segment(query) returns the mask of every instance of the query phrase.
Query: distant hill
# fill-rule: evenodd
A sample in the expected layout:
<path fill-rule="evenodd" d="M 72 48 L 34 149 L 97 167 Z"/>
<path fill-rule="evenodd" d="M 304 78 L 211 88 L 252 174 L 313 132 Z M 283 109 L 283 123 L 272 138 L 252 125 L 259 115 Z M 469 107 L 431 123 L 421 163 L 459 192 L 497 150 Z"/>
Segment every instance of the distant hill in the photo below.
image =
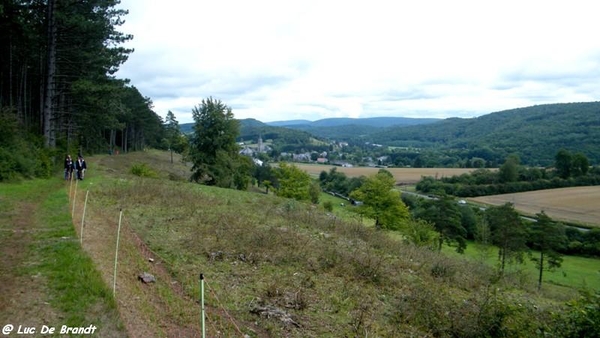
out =
<path fill-rule="evenodd" d="M 513 153 L 518 154 L 523 162 L 528 164 L 551 165 L 558 150 L 564 148 L 573 152 L 583 152 L 594 163 L 600 163 L 600 102 L 547 104 L 496 112 L 475 118 L 462 119 L 458 118 L 451 118 L 428 124 L 415 126 L 387 128 L 367 136 L 368 141 L 389 145 L 402 146 L 435 147 L 448 149 L 477 151 L 499 153 L 503 156 Z"/>
<path fill-rule="evenodd" d="M 285 121 L 278 121 L 268 122 L 265 124 L 272 126 L 278 126 L 280 127 L 298 125 L 308 125 L 312 123 L 312 121 L 306 120 L 289 120 Z"/>
<path fill-rule="evenodd" d="M 305 150 L 308 148 L 315 150 L 324 150 L 328 149 L 328 143 L 309 133 L 301 130 L 297 130 L 284 127 L 271 126 L 254 119 L 244 119 L 240 121 L 240 135 L 237 141 L 249 141 L 256 142 L 260 136 L 265 142 L 269 142 L 276 147 L 278 151 L 282 151 L 293 152 L 297 150 Z"/>
<path fill-rule="evenodd" d="M 180 131 L 184 134 L 190 134 L 194 131 L 193 130 L 194 123 L 185 123 L 179 125 L 180 129 Z"/>
<path fill-rule="evenodd" d="M 347 139 L 362 135 L 362 136 L 378 132 L 387 127 L 394 126 L 407 126 L 427 124 L 439 121 L 441 119 L 427 118 L 386 117 L 373 117 L 371 118 L 328 118 L 315 121 L 296 120 L 288 121 L 269 122 L 268 125 L 272 125 L 276 124 L 278 126 L 305 131 L 318 137 L 332 139 Z"/>
<path fill-rule="evenodd" d="M 239 120 L 240 124 L 240 134 L 237 141 L 249 141 L 256 142 L 260 136 L 265 141 L 269 140 L 279 147 L 279 151 L 291 151 L 302 148 L 304 146 L 309 144 L 314 146 L 315 144 L 324 143 L 315 138 L 315 136 L 302 130 L 298 130 L 282 127 L 268 125 L 258 120 L 249 118 Z M 180 129 L 182 133 L 187 134 L 193 133 L 193 129 L 194 123 L 180 124 Z"/>
<path fill-rule="evenodd" d="M 330 118 L 311 122 L 302 120 L 284 121 L 265 123 L 252 119 L 241 120 L 241 140 L 257 140 L 259 133 L 264 140 L 271 139 L 280 144 L 295 145 L 298 149 L 307 144 L 314 144 L 315 139 L 343 140 L 358 143 L 370 142 L 391 146 L 435 149 L 444 152 L 448 156 L 457 156 L 461 158 L 482 158 L 499 165 L 508 154 L 518 154 L 523 164 L 547 166 L 554 164 L 554 158 L 559 149 L 564 148 L 574 153 L 581 152 L 587 156 L 592 164 L 600 165 L 600 102 L 583 102 L 539 105 L 496 112 L 474 118 L 416 119 L 398 117 L 354 118 Z M 187 127 L 184 123 L 180 129 L 185 132 Z M 190 131 L 193 124 L 189 124 Z"/>
<path fill-rule="evenodd" d="M 327 118 L 314 121 L 302 120 L 279 121 L 275 122 L 267 122 L 266 125 L 278 126 L 293 127 L 302 126 L 302 128 L 311 127 L 335 127 L 349 125 L 354 125 L 369 126 L 381 128 L 393 126 L 401 126 L 425 124 L 438 121 L 441 119 L 429 118 L 417 118 L 395 117 L 374 117 L 370 118 Z"/>
<path fill-rule="evenodd" d="M 298 141 L 305 144 L 312 136 L 321 139 L 347 139 L 359 136 L 371 135 L 391 126 L 408 126 L 426 124 L 441 121 L 440 119 L 426 118 L 384 117 L 374 117 L 372 118 L 328 118 L 315 121 L 302 120 L 277 121 L 264 123 L 255 119 L 244 119 L 240 120 L 240 140 L 256 140 L 259 134 L 265 139 L 277 140 L 282 143 L 292 143 Z M 193 132 L 193 123 L 180 124 L 180 129 L 183 133 L 188 134 Z"/>

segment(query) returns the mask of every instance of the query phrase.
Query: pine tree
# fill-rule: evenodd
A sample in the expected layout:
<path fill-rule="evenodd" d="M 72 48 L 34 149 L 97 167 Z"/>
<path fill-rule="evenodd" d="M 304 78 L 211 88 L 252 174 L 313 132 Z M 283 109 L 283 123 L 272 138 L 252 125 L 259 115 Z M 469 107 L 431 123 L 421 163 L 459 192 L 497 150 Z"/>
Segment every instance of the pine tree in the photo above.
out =
<path fill-rule="evenodd" d="M 503 274 L 506 264 L 511 261 L 522 262 L 524 253 L 527 249 L 526 243 L 527 235 L 526 230 L 520 216 L 514 209 L 512 203 L 507 203 L 501 206 L 488 208 L 485 212 L 485 217 L 491 231 L 491 242 L 499 248 L 498 258 L 501 265 L 500 269 Z"/>
<path fill-rule="evenodd" d="M 541 289 L 544 271 L 551 271 L 561 266 L 562 262 L 562 257 L 557 251 L 566 243 L 566 238 L 563 224 L 556 223 L 543 212 L 537 214 L 537 221 L 531 226 L 530 240 L 533 249 L 539 251 L 539 257 L 533 257 L 532 259 L 535 263 L 538 270 L 538 289 Z"/>
<path fill-rule="evenodd" d="M 444 195 L 443 197 L 424 201 L 421 208 L 416 213 L 416 217 L 423 219 L 433 224 L 440 235 L 439 237 L 438 248 L 440 251 L 444 242 L 456 248 L 456 252 L 463 253 L 467 245 L 466 239 L 467 233 L 461 222 L 462 216 L 460 212 L 459 207 L 453 199 Z"/>
<path fill-rule="evenodd" d="M 171 163 L 173 163 L 173 154 L 174 148 L 180 137 L 181 133 L 179 128 L 179 124 L 175 117 L 173 113 L 169 110 L 166 117 L 165 121 L 166 123 L 165 127 L 166 137 L 169 147 Z"/>

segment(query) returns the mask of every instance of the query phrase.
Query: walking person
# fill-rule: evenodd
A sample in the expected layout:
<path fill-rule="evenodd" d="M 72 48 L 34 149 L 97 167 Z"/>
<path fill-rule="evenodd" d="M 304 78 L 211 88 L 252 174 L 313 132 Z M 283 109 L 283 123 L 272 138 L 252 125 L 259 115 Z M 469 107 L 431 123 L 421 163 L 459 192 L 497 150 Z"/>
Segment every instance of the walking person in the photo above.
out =
<path fill-rule="evenodd" d="M 64 162 L 64 179 L 67 180 L 71 180 L 74 168 L 74 164 L 72 159 L 70 155 L 67 155 Z"/>
<path fill-rule="evenodd" d="M 87 169 L 86 163 L 82 156 L 80 155 L 75 163 L 75 168 L 77 172 L 77 179 L 82 180 L 84 179 L 85 170 Z"/>

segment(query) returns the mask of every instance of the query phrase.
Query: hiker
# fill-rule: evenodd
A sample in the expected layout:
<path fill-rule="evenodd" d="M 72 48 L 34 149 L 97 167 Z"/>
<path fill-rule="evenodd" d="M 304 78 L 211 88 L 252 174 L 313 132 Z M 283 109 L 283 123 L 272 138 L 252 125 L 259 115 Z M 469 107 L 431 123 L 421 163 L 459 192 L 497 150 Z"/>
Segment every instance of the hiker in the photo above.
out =
<path fill-rule="evenodd" d="M 77 179 L 82 180 L 84 179 L 85 170 L 87 169 L 86 163 L 82 156 L 80 155 L 75 163 L 75 168 L 77 172 Z"/>
<path fill-rule="evenodd" d="M 72 174 L 73 174 L 74 164 L 72 159 L 70 155 L 67 155 L 64 162 L 64 179 L 67 180 L 71 180 Z"/>

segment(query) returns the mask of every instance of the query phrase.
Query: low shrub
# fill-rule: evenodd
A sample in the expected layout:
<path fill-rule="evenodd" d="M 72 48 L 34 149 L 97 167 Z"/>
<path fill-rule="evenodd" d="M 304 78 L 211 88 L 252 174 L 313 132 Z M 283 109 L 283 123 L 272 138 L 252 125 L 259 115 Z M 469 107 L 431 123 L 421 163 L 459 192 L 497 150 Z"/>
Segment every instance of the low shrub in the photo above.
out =
<path fill-rule="evenodd" d="M 138 164 L 134 164 L 131 169 L 131 173 L 134 175 L 141 177 L 149 177 L 154 178 L 158 177 L 157 173 L 148 166 L 148 165 L 144 163 L 140 163 Z"/>

